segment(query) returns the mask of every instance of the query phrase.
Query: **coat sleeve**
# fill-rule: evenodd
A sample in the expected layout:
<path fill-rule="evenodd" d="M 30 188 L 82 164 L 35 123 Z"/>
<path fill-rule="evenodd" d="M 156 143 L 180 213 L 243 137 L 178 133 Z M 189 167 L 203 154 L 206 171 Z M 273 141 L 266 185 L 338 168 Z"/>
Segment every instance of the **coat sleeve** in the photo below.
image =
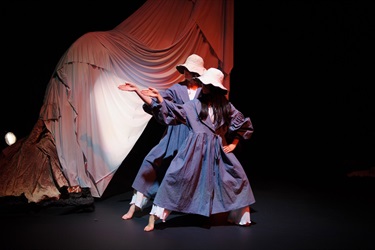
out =
<path fill-rule="evenodd" d="M 187 105 L 183 104 L 178 104 L 168 100 L 164 100 L 160 105 L 159 103 L 159 108 L 156 113 L 156 110 L 154 110 L 154 116 L 159 123 L 166 125 L 175 125 L 186 124 L 187 121 L 186 116 L 186 112 L 184 108 Z"/>
<path fill-rule="evenodd" d="M 151 115 L 157 114 L 160 108 L 160 104 L 158 103 L 156 98 L 152 98 L 152 101 L 150 105 L 149 105 L 145 103 L 143 105 L 143 110 L 147 113 Z M 171 88 L 164 90 L 160 91 L 160 93 L 164 100 L 168 100 L 172 102 L 174 102 L 177 98 L 175 91 L 173 91 L 173 88 Z"/>
<path fill-rule="evenodd" d="M 231 121 L 230 125 L 228 129 L 228 135 L 233 138 L 245 139 L 249 139 L 252 135 L 254 130 L 252 122 L 250 118 L 251 117 L 244 117 L 244 115 L 231 104 Z"/>

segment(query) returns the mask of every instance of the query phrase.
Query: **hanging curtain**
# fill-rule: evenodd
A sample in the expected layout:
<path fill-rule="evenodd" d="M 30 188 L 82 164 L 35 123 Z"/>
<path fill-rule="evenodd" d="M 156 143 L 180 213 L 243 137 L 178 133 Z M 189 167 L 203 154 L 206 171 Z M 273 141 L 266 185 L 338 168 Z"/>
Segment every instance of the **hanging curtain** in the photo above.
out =
<path fill-rule="evenodd" d="M 57 182 L 54 193 L 43 195 L 44 189 L 36 189 L 27 192 L 27 200 L 37 202 L 45 198 L 58 198 L 60 185 L 78 186 L 89 189 L 93 197 L 101 197 L 115 173 L 141 135 L 151 117 L 142 110 L 142 101 L 135 93 L 121 91 L 116 87 L 125 82 L 133 82 L 141 88 L 154 87 L 161 90 L 169 87 L 182 79 L 183 75 L 177 72 L 176 65 L 184 62 L 189 55 L 195 53 L 204 58 L 206 68 L 213 67 L 220 68 L 225 74 L 225 87 L 230 91 L 230 81 L 229 76 L 233 66 L 233 54 L 234 0 L 147 0 L 141 7 L 125 20 L 111 30 L 87 33 L 77 39 L 65 52 L 58 63 L 47 86 L 43 104 L 40 111 L 40 120 L 44 122 L 35 127 L 45 126 L 47 133 L 51 134 L 52 142 L 56 149 L 56 156 L 48 154 L 49 158 L 58 157 L 60 168 L 67 182 Z M 23 157 L 21 150 L 7 150 L 11 152 L 1 159 L 4 163 L 0 170 L 0 179 L 13 178 L 7 168 L 10 161 L 14 165 L 15 159 Z M 0 196 L 21 195 L 28 187 L 0 183 Z M 61 174 L 57 173 L 48 177 L 52 180 Z M 22 169 L 22 161 L 18 161 L 18 168 Z M 45 167 L 50 168 L 50 164 L 46 162 Z M 12 146 L 22 148 L 19 144 Z M 33 181 L 38 184 L 38 180 Z"/>

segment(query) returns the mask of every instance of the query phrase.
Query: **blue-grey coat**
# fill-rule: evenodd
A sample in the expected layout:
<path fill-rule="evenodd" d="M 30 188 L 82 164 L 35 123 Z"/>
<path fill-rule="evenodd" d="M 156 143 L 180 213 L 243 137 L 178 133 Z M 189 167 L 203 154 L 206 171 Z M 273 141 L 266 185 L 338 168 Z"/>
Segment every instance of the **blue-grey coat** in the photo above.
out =
<path fill-rule="evenodd" d="M 171 161 L 175 156 L 182 143 L 184 142 L 188 134 L 188 128 L 183 124 L 175 126 L 168 126 L 163 136 L 157 145 L 152 148 L 143 161 L 139 170 L 133 182 L 132 187 L 146 196 L 150 198 L 154 197 L 163 178 L 166 170 L 169 166 Z M 173 85 L 169 88 L 160 92 L 164 99 L 177 104 L 183 104 L 190 101 L 187 87 L 184 81 Z M 160 108 L 160 104 L 155 101 L 153 101 L 150 108 L 146 105 L 144 105 L 144 110 L 151 114 L 157 114 Z M 196 92 L 195 98 L 199 95 L 201 88 L 199 87 Z"/>
<path fill-rule="evenodd" d="M 154 200 L 154 204 L 160 207 L 173 211 L 209 216 L 212 214 L 227 212 L 245 207 L 255 203 L 255 200 L 251 186 L 245 171 L 233 152 L 227 153 L 223 152 L 223 145 L 227 145 L 226 137 L 227 133 L 234 135 L 239 138 L 245 139 L 249 139 L 253 132 L 253 126 L 250 118 L 246 117 L 231 104 L 231 123 L 229 127 L 223 124 L 215 125 L 209 117 L 205 120 L 200 120 L 198 115 L 201 110 L 201 103 L 197 98 L 184 104 L 180 108 L 166 100 L 162 104 L 161 109 L 158 115 L 158 119 L 168 125 L 179 124 L 184 124 L 189 128 L 189 133 L 169 167 L 159 188 Z"/>

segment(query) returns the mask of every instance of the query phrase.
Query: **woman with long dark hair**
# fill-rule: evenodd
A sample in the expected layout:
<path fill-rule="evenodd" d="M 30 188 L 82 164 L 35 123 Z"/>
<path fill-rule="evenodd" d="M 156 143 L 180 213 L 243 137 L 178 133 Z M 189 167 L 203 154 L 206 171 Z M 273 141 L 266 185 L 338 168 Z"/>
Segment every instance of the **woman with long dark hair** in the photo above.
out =
<path fill-rule="evenodd" d="M 213 214 L 228 212 L 228 221 L 240 225 L 250 225 L 250 205 L 256 202 L 247 176 L 241 164 L 236 157 L 233 152 L 238 142 L 242 139 L 249 139 L 253 133 L 253 126 L 250 118 L 246 117 L 231 104 L 226 98 L 227 90 L 223 85 L 224 74 L 216 68 L 211 68 L 194 80 L 202 84 L 202 89 L 198 98 L 181 105 L 163 99 L 157 90 L 153 88 L 141 91 L 145 95 L 156 97 L 161 106 L 160 110 L 155 116 L 159 121 L 168 125 L 185 124 L 189 129 L 189 134 L 173 159 L 167 171 L 155 197 L 148 224 L 143 230 L 152 232 L 156 220 L 161 218 L 164 223 L 169 214 L 173 211 L 192 214 L 196 214 L 208 217 Z M 227 138 L 234 138 L 228 142 Z"/>

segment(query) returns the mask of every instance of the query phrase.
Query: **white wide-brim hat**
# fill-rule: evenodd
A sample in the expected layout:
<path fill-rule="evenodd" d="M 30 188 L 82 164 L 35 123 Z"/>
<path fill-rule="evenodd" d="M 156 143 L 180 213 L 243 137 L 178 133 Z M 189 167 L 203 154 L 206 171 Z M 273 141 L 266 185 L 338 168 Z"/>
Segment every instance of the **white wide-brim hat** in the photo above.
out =
<path fill-rule="evenodd" d="M 195 78 L 198 79 L 203 83 L 201 84 L 207 85 L 211 84 L 212 85 L 215 87 L 217 87 L 224 91 L 225 93 L 226 94 L 228 90 L 223 86 L 224 74 L 219 69 L 213 68 L 209 68 L 208 70 L 204 72 L 201 76 Z"/>
<path fill-rule="evenodd" d="M 176 68 L 182 75 L 184 72 L 184 68 L 186 68 L 189 72 L 194 73 L 201 75 L 207 70 L 204 67 L 204 59 L 199 56 L 195 54 L 191 54 L 186 60 L 184 64 L 180 64 L 176 66 Z"/>

